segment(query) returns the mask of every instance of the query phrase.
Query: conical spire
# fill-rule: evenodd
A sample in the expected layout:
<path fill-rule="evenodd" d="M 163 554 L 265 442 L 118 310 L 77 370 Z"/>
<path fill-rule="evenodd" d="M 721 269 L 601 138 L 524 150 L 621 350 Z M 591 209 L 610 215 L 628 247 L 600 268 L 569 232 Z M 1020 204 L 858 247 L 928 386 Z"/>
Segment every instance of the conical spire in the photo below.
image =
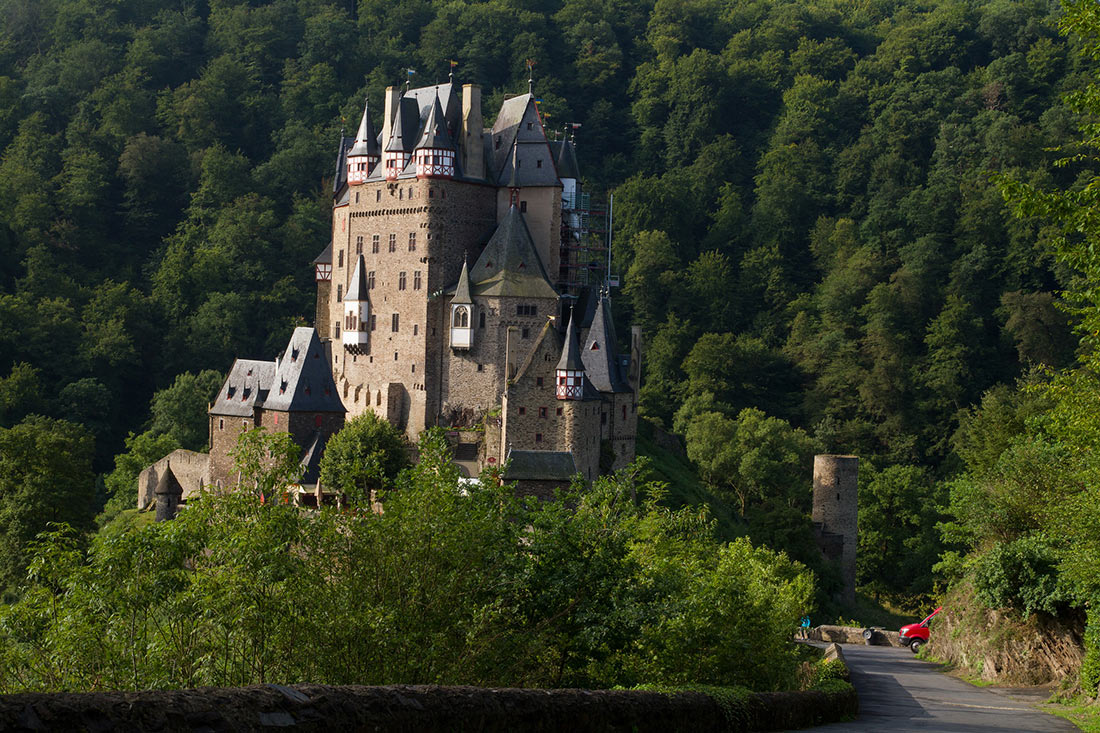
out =
<path fill-rule="evenodd" d="M 447 127 L 445 115 L 442 109 L 437 92 L 432 105 L 421 137 L 416 145 L 416 149 L 428 148 L 433 149 L 453 149 L 454 145 Z"/>
<path fill-rule="evenodd" d="M 365 103 L 363 115 L 359 126 L 354 145 L 347 155 L 351 156 L 378 156 L 379 153 L 376 134 L 374 131 L 369 118 L 369 102 Z"/>
<path fill-rule="evenodd" d="M 406 98 L 403 97 L 400 101 L 397 111 L 395 115 L 390 140 L 386 143 L 385 152 L 408 152 L 410 148 L 405 141 L 406 137 L 410 137 L 415 134 L 415 130 L 406 131 Z"/>
<path fill-rule="evenodd" d="M 452 304 L 472 304 L 469 275 L 466 261 L 464 261 L 454 296 L 452 300 Z"/>
<path fill-rule="evenodd" d="M 612 321 L 609 296 L 601 292 L 595 310 L 582 353 L 586 374 L 595 388 L 602 392 L 627 392 L 632 390 L 623 376 L 618 354 L 613 321 Z"/>
<path fill-rule="evenodd" d="M 559 371 L 584 371 L 584 366 L 581 356 L 579 343 L 572 310 L 565 335 L 562 356 L 556 368 Z"/>
<path fill-rule="evenodd" d="M 347 181 L 347 170 L 348 140 L 345 136 L 343 130 L 341 130 L 340 140 L 333 186 L 333 194 L 338 193 L 343 186 Z"/>
<path fill-rule="evenodd" d="M 358 257 L 348 290 L 344 297 L 346 301 L 364 301 L 368 300 L 367 288 L 364 274 L 365 266 L 364 256 L 360 254 Z"/>

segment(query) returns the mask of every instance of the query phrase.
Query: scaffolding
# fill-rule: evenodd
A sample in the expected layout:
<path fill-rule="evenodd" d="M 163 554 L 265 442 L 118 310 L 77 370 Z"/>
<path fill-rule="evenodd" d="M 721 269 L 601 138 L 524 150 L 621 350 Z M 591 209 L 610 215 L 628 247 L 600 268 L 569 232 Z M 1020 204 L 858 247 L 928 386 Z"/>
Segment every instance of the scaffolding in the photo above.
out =
<path fill-rule="evenodd" d="M 590 287 L 604 288 L 618 286 L 618 278 L 611 270 L 610 243 L 613 209 L 613 198 L 594 201 L 590 194 L 583 192 L 571 193 L 563 196 L 561 223 L 561 238 L 559 286 L 563 293 L 578 295 L 581 290 Z"/>

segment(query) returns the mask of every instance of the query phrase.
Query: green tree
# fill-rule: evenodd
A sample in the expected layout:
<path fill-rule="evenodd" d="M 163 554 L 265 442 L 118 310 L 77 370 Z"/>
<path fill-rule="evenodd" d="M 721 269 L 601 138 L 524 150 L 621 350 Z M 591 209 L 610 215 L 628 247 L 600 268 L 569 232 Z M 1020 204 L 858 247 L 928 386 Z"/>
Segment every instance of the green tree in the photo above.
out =
<path fill-rule="evenodd" d="M 388 422 L 370 411 L 350 420 L 328 440 L 320 465 L 320 481 L 326 486 L 342 492 L 358 502 L 369 501 L 374 491 L 390 488 L 399 473 L 409 465 L 407 444 L 402 434 Z"/>

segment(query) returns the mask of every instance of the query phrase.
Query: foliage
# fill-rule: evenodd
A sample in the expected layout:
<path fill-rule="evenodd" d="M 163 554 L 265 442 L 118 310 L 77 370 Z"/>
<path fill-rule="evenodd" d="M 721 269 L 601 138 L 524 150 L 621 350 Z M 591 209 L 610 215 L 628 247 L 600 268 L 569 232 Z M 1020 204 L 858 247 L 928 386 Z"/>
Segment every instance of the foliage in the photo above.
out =
<path fill-rule="evenodd" d="M 437 432 L 423 437 L 421 463 L 400 474 L 380 513 L 359 508 L 306 511 L 279 501 L 261 502 L 252 491 L 205 495 L 191 502 L 176 520 L 96 535 L 85 557 L 73 532 L 59 529 L 40 537 L 18 602 L 0 609 L 0 686 L 4 691 L 128 689 L 307 681 L 334 684 L 414 683 L 609 686 L 650 681 L 660 684 L 747 684 L 758 690 L 779 688 L 795 674 L 788 634 L 811 591 L 811 577 L 783 556 L 741 541 L 720 545 L 704 512 L 658 508 L 653 486 L 633 483 L 632 472 L 598 480 L 588 492 L 571 491 L 546 503 L 520 501 L 511 488 L 484 480 L 480 488 L 462 492 L 445 438 Z M 259 485 L 264 479 L 246 473 L 243 485 Z"/>
<path fill-rule="evenodd" d="M 320 480 L 322 484 L 342 492 L 354 501 L 369 501 L 371 492 L 391 487 L 399 472 L 409 465 L 407 445 L 403 435 L 389 423 L 369 411 L 346 422 L 344 426 L 328 440 L 320 465 Z"/>

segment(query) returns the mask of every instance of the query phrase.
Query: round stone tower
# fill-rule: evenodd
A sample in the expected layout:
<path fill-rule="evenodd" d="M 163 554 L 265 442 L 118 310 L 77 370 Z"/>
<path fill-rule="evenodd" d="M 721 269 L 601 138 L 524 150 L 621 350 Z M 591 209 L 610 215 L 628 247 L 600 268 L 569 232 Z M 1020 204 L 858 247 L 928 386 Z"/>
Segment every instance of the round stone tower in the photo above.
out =
<path fill-rule="evenodd" d="M 823 455 L 815 455 L 813 474 L 813 502 L 812 519 L 818 544 L 827 559 L 839 564 L 843 581 L 842 600 L 854 603 L 855 596 L 858 502 L 857 480 L 858 476 L 858 457 L 847 455 Z"/>

